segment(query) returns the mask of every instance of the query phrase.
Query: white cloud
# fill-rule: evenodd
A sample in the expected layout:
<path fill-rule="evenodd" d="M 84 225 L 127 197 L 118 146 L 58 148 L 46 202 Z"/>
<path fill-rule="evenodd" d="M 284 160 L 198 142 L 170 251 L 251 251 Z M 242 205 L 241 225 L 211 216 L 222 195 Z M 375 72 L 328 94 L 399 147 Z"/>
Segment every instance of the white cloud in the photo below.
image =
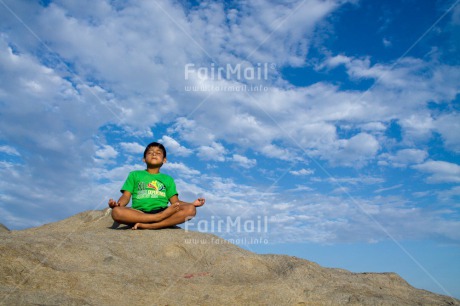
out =
<path fill-rule="evenodd" d="M 374 136 L 366 133 L 360 133 L 348 139 L 340 139 L 338 142 L 338 147 L 333 151 L 323 152 L 323 158 L 328 159 L 331 163 L 335 164 L 358 167 L 358 168 L 366 165 L 369 161 L 375 157 L 380 147 L 379 143 Z"/>
<path fill-rule="evenodd" d="M 143 146 L 136 142 L 121 142 L 120 145 L 123 150 L 124 151 L 131 154 L 139 154 L 141 157 L 145 149 L 145 146 Z"/>
<path fill-rule="evenodd" d="M 195 176 L 200 175 L 200 171 L 193 169 L 189 168 L 189 167 L 182 163 L 167 162 L 162 168 L 166 171 L 172 171 L 179 175 L 186 176 Z"/>
<path fill-rule="evenodd" d="M 460 68 L 455 66 L 441 65 L 437 62 L 429 62 L 419 59 L 406 57 L 398 60 L 394 65 L 381 63 L 371 64 L 370 57 L 364 57 L 359 59 L 342 55 L 334 57 L 332 56 L 325 60 L 325 64 L 318 66 L 320 70 L 323 66 L 332 66 L 326 63 L 333 62 L 333 66 L 340 65 L 345 65 L 347 72 L 352 79 L 372 79 L 376 82 L 372 88 L 366 92 L 366 96 L 361 96 L 357 102 L 361 100 L 367 101 L 368 95 L 373 96 L 377 93 L 380 97 L 375 102 L 381 101 L 382 107 L 391 105 L 393 111 L 401 117 L 402 113 L 398 112 L 402 109 L 409 109 L 413 111 L 413 107 L 424 106 L 428 102 L 436 101 L 435 102 L 449 101 L 454 100 L 459 91 L 454 81 L 460 76 Z M 390 96 L 399 97 L 399 98 L 388 99 Z M 406 114 L 411 114 L 414 112 L 409 112 Z"/>
<path fill-rule="evenodd" d="M 290 171 L 288 172 L 292 174 L 292 175 L 299 176 L 305 176 L 310 175 L 314 173 L 314 170 L 310 169 L 306 169 L 302 168 L 304 169 Z"/>
<path fill-rule="evenodd" d="M 128 176 L 129 172 L 141 169 L 145 169 L 145 164 L 132 164 L 129 163 L 109 169 L 105 167 L 101 167 L 86 169 L 83 174 L 85 178 L 93 178 L 96 180 L 109 180 L 118 185 L 116 190 L 118 191 Z"/>
<path fill-rule="evenodd" d="M 7 145 L 4 145 L 0 146 L 0 152 L 5 153 L 9 155 L 13 155 L 20 156 L 20 153 L 13 147 Z"/>
<path fill-rule="evenodd" d="M 436 131 L 440 133 L 444 141 L 446 148 L 458 153 L 460 152 L 460 115 L 457 113 L 448 114 L 442 115 L 435 119 L 433 124 Z"/>
<path fill-rule="evenodd" d="M 200 146 L 198 149 L 198 155 L 200 159 L 207 160 L 217 161 L 221 162 L 225 161 L 225 155 L 227 151 L 223 145 L 219 143 L 215 142 L 214 142 L 209 146 Z"/>
<path fill-rule="evenodd" d="M 214 140 L 216 138 L 211 129 L 207 128 L 204 124 L 200 124 L 193 120 L 183 117 L 178 117 L 172 126 L 168 129 L 168 133 L 177 133 L 182 140 L 186 140 L 190 143 L 197 145 L 207 145 L 211 144 Z"/>
<path fill-rule="evenodd" d="M 416 165 L 411 167 L 418 170 L 429 173 L 430 175 L 427 180 L 430 183 L 460 183 L 460 166 L 454 163 L 447 162 L 443 161 L 439 161 L 429 160 L 422 164 Z"/>
<path fill-rule="evenodd" d="M 260 150 L 265 156 L 282 160 L 293 160 L 297 159 L 294 154 L 290 150 L 286 148 L 282 148 L 276 145 L 270 144 L 260 148 Z"/>
<path fill-rule="evenodd" d="M 95 156 L 101 159 L 106 160 L 112 159 L 117 157 L 118 153 L 112 146 L 108 145 L 103 145 L 100 149 L 96 151 Z"/>
<path fill-rule="evenodd" d="M 350 188 L 348 187 L 341 186 L 339 187 L 338 187 L 333 190 L 332 189 L 332 194 L 349 194 L 350 190 Z"/>
<path fill-rule="evenodd" d="M 288 190 L 291 192 L 298 192 L 313 191 L 313 190 L 310 186 L 300 185 L 296 185 L 296 187 L 292 189 Z"/>
<path fill-rule="evenodd" d="M 408 145 L 412 145 L 420 140 L 424 141 L 428 140 L 431 136 L 434 128 L 433 121 L 430 115 L 426 113 L 419 113 L 410 115 L 406 117 L 399 121 L 400 124 L 403 129 L 404 140 Z"/>
<path fill-rule="evenodd" d="M 419 164 L 425 161 L 428 156 L 428 152 L 424 150 L 416 149 L 403 149 L 398 151 L 393 155 L 387 153 L 380 155 L 381 160 L 382 158 L 381 164 L 385 165 L 388 164 L 394 167 L 406 167 L 412 164 Z"/>
<path fill-rule="evenodd" d="M 385 131 L 387 127 L 381 122 L 370 122 L 360 125 L 360 127 L 363 131 L 367 131 L 376 133 L 377 132 L 381 132 Z"/>
<path fill-rule="evenodd" d="M 414 81 L 422 79 L 419 75 L 412 73 L 418 70 L 422 69 L 426 67 L 426 63 L 422 60 L 410 58 L 404 58 L 400 60 L 397 67 L 393 67 L 389 65 L 379 64 L 372 65 L 369 57 L 362 59 L 352 59 L 347 66 L 348 72 L 351 77 L 356 78 L 374 79 L 378 80 L 380 86 L 384 86 L 390 88 L 405 87 L 410 86 L 423 88 L 426 84 L 423 82 L 418 84 Z"/>
<path fill-rule="evenodd" d="M 257 164 L 257 160 L 255 159 L 250 159 L 244 156 L 238 154 L 234 154 L 232 157 L 233 162 L 237 164 L 240 167 L 248 169 L 253 167 Z"/>
<path fill-rule="evenodd" d="M 447 190 L 443 190 L 438 192 L 438 197 L 440 201 L 440 202 L 449 203 L 454 199 L 458 197 L 460 197 L 460 186 L 458 185 Z"/>
<path fill-rule="evenodd" d="M 339 1 L 325 1 L 312 0 L 273 4 L 265 0 L 240 3 L 239 7 L 223 13 L 221 4 L 209 4 L 202 10 L 194 12 L 189 17 L 192 21 L 192 27 L 197 35 L 200 31 L 203 35 L 198 35 L 202 44 L 220 59 L 227 61 L 236 59 L 233 54 L 242 59 L 250 59 L 256 62 L 270 62 L 298 66 L 304 63 L 309 45 L 309 39 L 312 35 L 316 25 L 339 5 Z M 218 51 L 223 53 L 219 56 Z"/>
<path fill-rule="evenodd" d="M 350 57 L 343 55 L 335 55 L 337 56 L 332 56 L 326 59 L 322 64 L 317 66 L 316 68 L 319 69 L 321 69 L 325 67 L 332 68 L 334 68 L 340 65 L 345 65 L 349 64 L 352 60 Z"/>
<path fill-rule="evenodd" d="M 344 150 L 350 153 L 356 153 L 359 155 L 367 155 L 374 156 L 379 148 L 379 144 L 377 140 L 372 135 L 365 133 L 361 133 L 354 136 L 347 141 L 344 145 Z"/>
<path fill-rule="evenodd" d="M 150 128 L 146 128 L 141 126 L 140 127 L 136 126 L 125 126 L 124 124 L 123 128 L 127 133 L 135 138 L 152 138 L 154 134 L 153 133 Z M 121 123 L 123 122 L 123 119 L 119 118 Z"/>
<path fill-rule="evenodd" d="M 174 155 L 181 156 L 189 156 L 193 151 L 183 146 L 178 142 L 170 136 L 164 135 L 160 140 L 159 138 L 159 142 L 163 144 L 169 153 L 171 151 Z"/>
<path fill-rule="evenodd" d="M 385 48 L 386 46 L 387 48 L 392 46 L 392 42 L 388 39 L 387 38 L 383 38 L 382 42 Z"/>
<path fill-rule="evenodd" d="M 344 176 L 338 177 L 329 177 L 325 179 L 317 178 L 319 177 L 312 178 L 312 181 L 316 181 L 320 182 L 325 181 L 331 184 L 336 185 L 341 184 L 362 185 L 368 185 L 379 184 L 385 182 L 385 179 L 380 177 L 365 176 L 359 175 L 361 176 L 353 177 L 348 177 Z"/>
<path fill-rule="evenodd" d="M 398 184 L 396 185 L 384 188 L 381 188 L 374 191 L 376 193 L 381 193 L 387 191 L 398 189 L 404 186 L 402 184 Z"/>

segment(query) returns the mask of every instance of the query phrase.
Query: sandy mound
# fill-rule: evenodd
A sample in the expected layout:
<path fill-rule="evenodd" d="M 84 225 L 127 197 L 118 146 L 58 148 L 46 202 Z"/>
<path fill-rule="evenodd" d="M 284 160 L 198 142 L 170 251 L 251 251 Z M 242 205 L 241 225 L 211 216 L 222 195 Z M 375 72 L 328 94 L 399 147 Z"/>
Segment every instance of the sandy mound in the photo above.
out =
<path fill-rule="evenodd" d="M 0 232 L 9 232 L 9 229 L 7 227 L 0 223 Z"/>
<path fill-rule="evenodd" d="M 324 268 L 314 263 L 294 257 L 277 255 L 258 255 L 242 249 L 212 235 L 175 229 L 156 231 L 136 231 L 111 228 L 113 223 L 109 210 L 84 212 L 62 221 L 22 231 L 0 231 L 0 305 L 239 305 L 460 305 L 458 300 L 414 288 L 397 275 L 392 273 L 377 274 L 371 273 L 358 274 L 338 269 Z"/>

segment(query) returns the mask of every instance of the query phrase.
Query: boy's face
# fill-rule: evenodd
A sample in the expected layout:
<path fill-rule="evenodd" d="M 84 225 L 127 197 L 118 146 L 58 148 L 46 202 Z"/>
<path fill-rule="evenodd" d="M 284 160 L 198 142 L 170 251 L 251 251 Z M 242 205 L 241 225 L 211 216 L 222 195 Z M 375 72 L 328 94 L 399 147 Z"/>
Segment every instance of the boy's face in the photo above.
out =
<path fill-rule="evenodd" d="M 154 166 L 160 166 L 166 162 L 166 158 L 165 158 L 162 150 L 158 147 L 150 147 L 147 151 L 143 160 L 147 165 Z"/>

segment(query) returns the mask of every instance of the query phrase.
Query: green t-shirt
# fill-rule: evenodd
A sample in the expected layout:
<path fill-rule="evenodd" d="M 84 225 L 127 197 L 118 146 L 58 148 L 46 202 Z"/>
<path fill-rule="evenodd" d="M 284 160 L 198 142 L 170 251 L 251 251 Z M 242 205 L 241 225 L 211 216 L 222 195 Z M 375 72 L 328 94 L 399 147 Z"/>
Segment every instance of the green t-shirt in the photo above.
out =
<path fill-rule="evenodd" d="M 132 195 L 132 208 L 146 212 L 148 212 L 155 209 L 167 207 L 169 199 L 173 196 L 177 195 L 176 186 L 173 178 L 165 174 L 160 173 L 156 174 L 151 174 L 145 170 L 139 170 L 130 172 L 120 192 L 129 191 Z"/>

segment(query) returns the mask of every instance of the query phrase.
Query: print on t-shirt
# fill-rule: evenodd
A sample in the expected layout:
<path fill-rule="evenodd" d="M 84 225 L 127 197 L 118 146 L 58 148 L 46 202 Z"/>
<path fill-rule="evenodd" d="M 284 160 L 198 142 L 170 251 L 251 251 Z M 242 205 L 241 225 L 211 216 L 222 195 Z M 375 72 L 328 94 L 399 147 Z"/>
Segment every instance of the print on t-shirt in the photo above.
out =
<path fill-rule="evenodd" d="M 155 180 L 152 180 L 152 181 L 148 183 L 146 187 L 144 182 L 139 182 L 138 185 L 138 190 L 137 199 L 152 198 L 165 197 L 166 195 L 165 193 L 166 189 L 163 183 L 159 181 Z"/>

